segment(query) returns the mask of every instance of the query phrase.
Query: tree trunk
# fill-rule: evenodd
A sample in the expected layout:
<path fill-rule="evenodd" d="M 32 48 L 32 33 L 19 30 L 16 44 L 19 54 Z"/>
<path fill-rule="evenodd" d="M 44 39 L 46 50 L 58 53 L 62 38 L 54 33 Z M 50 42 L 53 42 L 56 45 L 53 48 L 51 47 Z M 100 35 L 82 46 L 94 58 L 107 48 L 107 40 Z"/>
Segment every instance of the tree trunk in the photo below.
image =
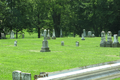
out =
<path fill-rule="evenodd" d="M 40 28 L 38 26 L 38 38 L 40 38 Z"/>

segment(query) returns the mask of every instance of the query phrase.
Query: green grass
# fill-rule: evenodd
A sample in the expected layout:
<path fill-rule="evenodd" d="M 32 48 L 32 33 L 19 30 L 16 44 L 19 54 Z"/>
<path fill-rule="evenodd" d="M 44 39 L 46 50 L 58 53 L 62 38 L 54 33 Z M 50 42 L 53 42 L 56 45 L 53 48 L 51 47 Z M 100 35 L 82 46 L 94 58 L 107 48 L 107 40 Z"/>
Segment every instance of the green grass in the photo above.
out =
<path fill-rule="evenodd" d="M 82 42 L 81 37 L 75 37 L 77 38 L 70 37 L 58 38 L 55 40 L 48 40 L 48 45 L 51 52 L 40 52 L 42 45 L 43 37 L 39 39 L 38 39 L 36 35 L 31 35 L 30 37 L 27 35 L 26 34 L 24 39 L 1 39 L 0 42 L 0 80 L 12 80 L 12 72 L 16 70 L 21 70 L 19 71 L 31 73 L 32 77 L 32 80 L 33 80 L 33 77 L 36 73 L 38 76 L 39 72 L 50 72 L 68 69 L 84 66 L 94 64 L 111 61 L 118 60 L 120 59 L 119 55 L 120 53 L 120 48 L 101 47 L 99 46 L 100 44 L 101 39 L 100 37 L 90 38 L 84 38 L 87 40 L 83 41 Z M 18 44 L 18 45 L 16 48 L 14 45 L 14 41 L 17 40 Z M 80 46 L 78 47 L 77 48 L 75 42 L 78 41 L 79 41 Z M 61 41 L 64 41 L 64 46 L 61 46 Z M 31 37 L 33 38 L 30 38 Z"/>

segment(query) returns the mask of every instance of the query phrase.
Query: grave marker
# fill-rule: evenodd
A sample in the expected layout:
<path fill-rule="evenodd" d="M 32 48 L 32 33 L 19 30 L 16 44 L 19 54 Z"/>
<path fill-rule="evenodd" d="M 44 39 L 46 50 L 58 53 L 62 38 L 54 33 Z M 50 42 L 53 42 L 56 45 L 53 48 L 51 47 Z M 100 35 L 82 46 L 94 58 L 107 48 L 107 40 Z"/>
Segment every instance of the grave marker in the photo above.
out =
<path fill-rule="evenodd" d="M 92 37 L 92 32 L 90 31 L 88 31 L 88 37 Z"/>
<path fill-rule="evenodd" d="M 47 38 L 49 41 L 50 37 L 50 33 L 48 29 L 48 33 Z"/>
<path fill-rule="evenodd" d="M 60 37 L 64 37 L 62 35 L 62 29 L 60 29 Z"/>
<path fill-rule="evenodd" d="M 112 35 L 111 31 L 108 31 L 107 36 L 106 48 L 107 47 L 112 47 Z"/>
<path fill-rule="evenodd" d="M 76 41 L 76 45 L 78 48 L 79 44 L 79 43 L 80 42 Z"/>
<path fill-rule="evenodd" d="M 119 47 L 118 36 L 117 34 L 114 34 L 114 40 L 112 46 L 115 47 Z"/>
<path fill-rule="evenodd" d="M 62 41 L 61 44 L 61 46 L 64 46 L 64 41 Z"/>
<path fill-rule="evenodd" d="M 56 39 L 55 32 L 54 28 L 53 30 L 53 34 L 52 39 Z"/>
<path fill-rule="evenodd" d="M 85 40 L 84 35 L 82 32 L 82 36 L 81 40 Z"/>
<path fill-rule="evenodd" d="M 86 33 L 85 29 L 83 29 L 83 33 L 84 37 L 86 37 Z"/>
<path fill-rule="evenodd" d="M 103 30 L 101 33 L 101 38 L 100 47 L 106 47 L 106 43 L 105 36 L 105 32 Z"/>

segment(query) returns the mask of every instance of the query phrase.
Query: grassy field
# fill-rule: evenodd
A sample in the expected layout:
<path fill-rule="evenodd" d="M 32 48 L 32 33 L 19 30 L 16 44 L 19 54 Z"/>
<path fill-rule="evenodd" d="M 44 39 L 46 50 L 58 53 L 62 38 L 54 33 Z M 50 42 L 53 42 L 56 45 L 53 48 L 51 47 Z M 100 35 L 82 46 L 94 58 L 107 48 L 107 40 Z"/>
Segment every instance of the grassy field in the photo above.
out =
<path fill-rule="evenodd" d="M 87 40 L 83 41 L 82 42 L 81 37 L 77 37 L 73 38 L 74 37 L 68 37 L 58 38 L 55 40 L 48 40 L 48 45 L 51 52 L 40 52 L 42 45 L 43 37 L 39 39 L 38 40 L 37 35 L 34 34 L 30 36 L 26 36 L 26 34 L 24 39 L 1 39 L 0 42 L 0 80 L 12 80 L 12 72 L 16 70 L 21 70 L 19 71 L 31 73 L 32 77 L 32 80 L 33 80 L 33 77 L 36 73 L 38 76 L 39 72 L 50 72 L 68 69 L 84 66 L 94 64 L 111 61 L 118 60 L 120 59 L 120 48 L 102 47 L 98 46 L 100 45 L 101 38 L 100 37 L 90 38 L 84 38 Z M 75 41 L 79 41 L 80 45 L 79 47 L 76 47 Z M 16 48 L 14 45 L 14 41 L 17 40 L 18 44 L 18 45 Z M 61 46 L 61 41 L 64 41 L 64 46 Z M 120 43 L 120 40 L 119 41 Z"/>

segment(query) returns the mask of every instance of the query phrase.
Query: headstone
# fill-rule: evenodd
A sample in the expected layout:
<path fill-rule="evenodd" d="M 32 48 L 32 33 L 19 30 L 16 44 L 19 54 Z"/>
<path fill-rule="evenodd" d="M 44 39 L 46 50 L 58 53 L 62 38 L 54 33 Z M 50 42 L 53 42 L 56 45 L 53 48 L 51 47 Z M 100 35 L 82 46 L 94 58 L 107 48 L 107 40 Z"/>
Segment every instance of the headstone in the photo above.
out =
<path fill-rule="evenodd" d="M 54 28 L 53 30 L 53 34 L 52 39 L 56 39 L 55 32 Z"/>
<path fill-rule="evenodd" d="M 64 37 L 62 35 L 62 29 L 60 29 L 60 37 Z"/>
<path fill-rule="evenodd" d="M 48 33 L 47 38 L 49 41 L 50 37 L 50 33 L 48 29 Z"/>
<path fill-rule="evenodd" d="M 31 74 L 29 73 L 23 73 L 22 71 L 21 76 L 21 80 L 31 80 Z"/>
<path fill-rule="evenodd" d="M 120 29 L 118 32 L 118 36 L 120 36 Z"/>
<path fill-rule="evenodd" d="M 80 42 L 76 41 L 76 45 L 78 48 L 79 44 L 79 43 Z"/>
<path fill-rule="evenodd" d="M 5 39 L 6 38 L 4 33 L 1 33 L 1 39 Z"/>
<path fill-rule="evenodd" d="M 61 46 L 64 46 L 64 41 L 62 41 L 61 44 Z"/>
<path fill-rule="evenodd" d="M 95 37 L 94 33 L 93 35 L 92 33 L 92 37 Z"/>
<path fill-rule="evenodd" d="M 13 80 L 21 80 L 21 71 L 14 71 L 13 70 L 12 75 Z"/>
<path fill-rule="evenodd" d="M 107 36 L 106 48 L 107 47 L 112 47 L 112 35 L 111 31 L 108 31 Z"/>
<path fill-rule="evenodd" d="M 82 36 L 81 40 L 85 40 L 84 35 L 82 32 Z"/>
<path fill-rule="evenodd" d="M 84 37 L 86 37 L 86 33 L 85 29 L 83 29 L 83 33 Z"/>
<path fill-rule="evenodd" d="M 22 38 L 24 38 L 24 34 L 22 34 Z"/>
<path fill-rule="evenodd" d="M 88 31 L 88 37 L 92 37 L 92 32 L 90 31 Z"/>
<path fill-rule="evenodd" d="M 47 32 L 45 28 L 44 33 L 44 39 L 42 43 L 42 47 L 40 51 L 41 52 L 50 52 L 48 45 L 47 36 Z"/>
<path fill-rule="evenodd" d="M 119 47 L 118 37 L 117 34 L 114 34 L 114 40 L 112 46 L 115 47 Z"/>
<path fill-rule="evenodd" d="M 14 33 L 12 29 L 10 36 L 11 39 L 14 39 Z"/>
<path fill-rule="evenodd" d="M 17 46 L 17 41 L 14 41 L 14 46 Z"/>
<path fill-rule="evenodd" d="M 106 43 L 105 36 L 105 32 L 103 30 L 101 33 L 101 38 L 100 47 L 106 47 Z"/>

